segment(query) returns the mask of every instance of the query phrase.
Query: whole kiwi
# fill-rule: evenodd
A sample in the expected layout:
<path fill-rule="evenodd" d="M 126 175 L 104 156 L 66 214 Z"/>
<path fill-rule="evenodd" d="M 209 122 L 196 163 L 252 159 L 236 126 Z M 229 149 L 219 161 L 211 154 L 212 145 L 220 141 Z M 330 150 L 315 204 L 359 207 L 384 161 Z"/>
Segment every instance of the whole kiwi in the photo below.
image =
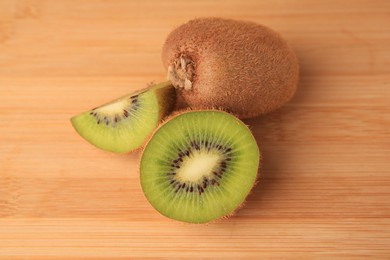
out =
<path fill-rule="evenodd" d="M 295 92 L 298 83 L 299 67 L 298 60 L 293 50 L 279 34 L 269 28 L 252 22 L 240 21 L 218 18 L 200 18 L 188 22 L 178 27 L 169 34 L 162 49 L 162 61 L 168 72 L 168 77 L 190 107 L 199 109 L 212 107 L 226 110 L 235 114 L 241 118 L 251 118 L 275 110 L 291 99 Z"/>

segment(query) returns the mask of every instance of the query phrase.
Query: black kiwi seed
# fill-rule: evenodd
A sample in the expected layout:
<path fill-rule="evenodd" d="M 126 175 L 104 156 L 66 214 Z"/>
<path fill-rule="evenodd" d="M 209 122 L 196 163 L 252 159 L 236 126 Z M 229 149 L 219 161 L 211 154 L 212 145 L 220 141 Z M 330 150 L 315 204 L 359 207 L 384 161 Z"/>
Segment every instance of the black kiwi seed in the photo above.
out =
<path fill-rule="evenodd" d="M 200 150 L 200 147 L 198 143 L 194 142 L 195 148 L 196 150 Z"/>

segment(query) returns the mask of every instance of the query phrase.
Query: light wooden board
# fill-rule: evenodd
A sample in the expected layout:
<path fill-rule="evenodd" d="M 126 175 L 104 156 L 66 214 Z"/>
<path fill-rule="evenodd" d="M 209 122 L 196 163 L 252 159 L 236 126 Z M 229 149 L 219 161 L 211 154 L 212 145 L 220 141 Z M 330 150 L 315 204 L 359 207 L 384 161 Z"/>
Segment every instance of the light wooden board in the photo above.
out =
<path fill-rule="evenodd" d="M 157 257 L 255 257 L 259 259 L 280 258 L 306 259 L 311 258 L 390 258 L 390 1 L 380 1 L 133 1 L 73 0 L 67 1 L 31 0 L 22 1 L 0 0 L 0 259 L 98 258 Z M 287 106 L 266 116 L 244 121 L 251 126 L 263 154 L 260 183 L 256 186 L 243 208 L 231 219 L 207 225 L 188 225 L 170 220 L 160 215 L 148 204 L 141 191 L 137 167 L 139 154 L 116 155 L 97 150 L 79 137 L 70 125 L 69 118 L 75 114 L 142 87 L 152 81 L 164 80 L 165 72 L 160 59 L 161 45 L 170 30 L 189 19 L 202 16 L 220 16 L 259 22 L 277 30 L 291 43 L 301 61 L 301 78 L 296 96 Z"/>

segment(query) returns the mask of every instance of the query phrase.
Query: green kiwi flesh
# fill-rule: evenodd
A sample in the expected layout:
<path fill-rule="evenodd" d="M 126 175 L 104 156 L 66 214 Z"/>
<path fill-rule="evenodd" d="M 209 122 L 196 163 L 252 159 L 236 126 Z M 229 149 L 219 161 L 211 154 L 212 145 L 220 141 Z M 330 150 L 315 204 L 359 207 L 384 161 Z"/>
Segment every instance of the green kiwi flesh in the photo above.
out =
<path fill-rule="evenodd" d="M 184 222 L 195 223 L 206 223 L 222 217 L 231 215 L 244 201 L 256 181 L 260 154 L 256 141 L 247 126 L 237 118 L 228 113 L 216 110 L 202 110 L 196 111 L 184 112 L 171 118 L 157 129 L 145 147 L 141 158 L 140 169 L 141 186 L 147 199 L 156 210 L 167 217 Z"/>
<path fill-rule="evenodd" d="M 173 110 L 175 102 L 175 91 L 170 82 L 163 82 L 125 96 L 93 109 L 80 114 L 71 118 L 71 122 L 76 131 L 86 140 L 98 148 L 108 151 L 120 153 L 130 152 L 142 146 L 151 133 L 152 133 L 164 117 Z"/>

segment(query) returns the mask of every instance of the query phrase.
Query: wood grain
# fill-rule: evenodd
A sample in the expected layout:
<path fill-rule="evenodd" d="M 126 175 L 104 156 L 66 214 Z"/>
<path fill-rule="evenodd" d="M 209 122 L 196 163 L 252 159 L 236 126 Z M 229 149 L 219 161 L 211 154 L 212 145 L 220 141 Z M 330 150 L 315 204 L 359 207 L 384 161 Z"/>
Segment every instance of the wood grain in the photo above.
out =
<path fill-rule="evenodd" d="M 0 5 L 0 259 L 89 259 L 106 258 L 111 259 L 149 257 L 258 258 L 263 259 L 282 258 L 303 259 L 366 258 L 385 259 L 390 256 L 390 3 L 386 1 L 171 1 L 29 0 L 23 1 L 1 0 Z M 144 86 L 149 82 L 164 80 L 165 74 L 160 58 L 161 46 L 167 34 L 176 26 L 192 18 L 202 16 L 219 16 L 249 20 L 264 24 L 280 32 L 292 44 L 301 62 L 301 78 L 297 94 L 288 105 L 268 115 L 246 121 L 251 127 L 263 153 L 260 182 L 249 197 L 244 208 L 228 220 L 206 225 L 186 225 L 160 216 L 147 202 L 141 191 L 137 167 L 139 154 L 116 155 L 97 150 L 81 139 L 71 127 L 69 118 L 73 115 Z"/>

